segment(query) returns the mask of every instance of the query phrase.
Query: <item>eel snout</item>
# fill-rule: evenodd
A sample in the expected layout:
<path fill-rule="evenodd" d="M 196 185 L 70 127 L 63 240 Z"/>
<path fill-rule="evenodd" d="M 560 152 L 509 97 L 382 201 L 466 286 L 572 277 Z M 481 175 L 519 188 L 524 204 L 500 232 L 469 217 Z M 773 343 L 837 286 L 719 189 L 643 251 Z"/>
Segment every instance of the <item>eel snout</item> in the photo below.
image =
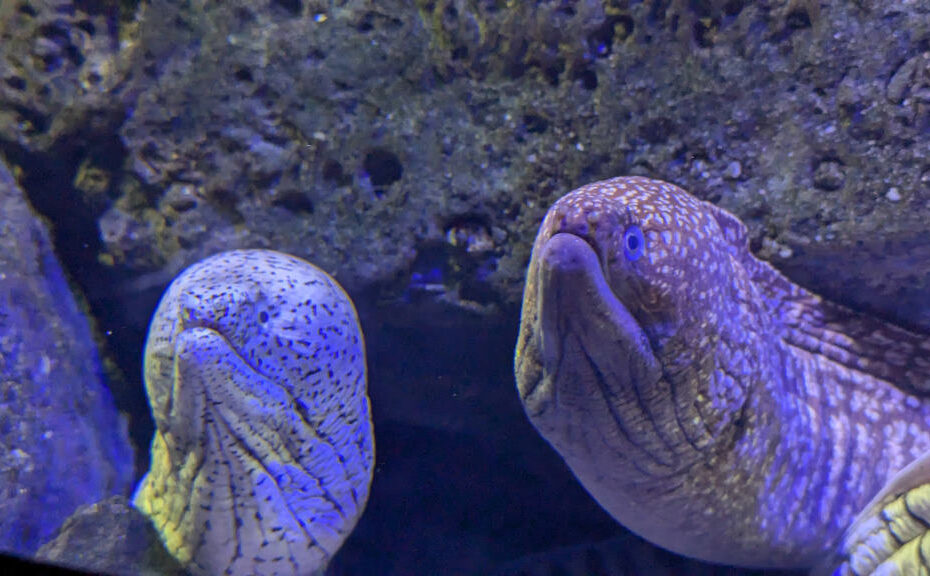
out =
<path fill-rule="evenodd" d="M 559 232 L 550 237 L 542 246 L 539 256 L 536 282 L 539 293 L 537 301 L 540 324 L 540 353 L 545 377 L 521 390 L 527 412 L 531 415 L 540 415 L 552 408 L 565 407 L 565 403 L 574 404 L 571 398 L 579 392 L 577 374 L 580 363 L 589 365 L 585 373 L 606 363 L 603 354 L 614 355 L 605 347 L 617 345 L 617 338 L 626 339 L 641 333 L 635 320 L 610 288 L 595 248 L 584 238 L 571 233 Z M 641 346 L 636 336 L 627 344 L 634 348 Z"/>

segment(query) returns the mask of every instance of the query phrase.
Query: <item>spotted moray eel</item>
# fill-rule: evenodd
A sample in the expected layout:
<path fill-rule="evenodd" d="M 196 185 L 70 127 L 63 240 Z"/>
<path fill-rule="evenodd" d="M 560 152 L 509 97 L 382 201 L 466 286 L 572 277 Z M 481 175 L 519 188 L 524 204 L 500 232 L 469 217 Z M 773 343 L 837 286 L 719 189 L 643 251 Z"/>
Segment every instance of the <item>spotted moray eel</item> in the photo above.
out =
<path fill-rule="evenodd" d="M 531 422 L 563 458 L 590 493 L 617 521 L 658 545 L 687 556 L 734 565 L 789 568 L 834 567 L 847 574 L 904 573 L 930 559 L 930 487 L 930 338 L 846 309 L 795 285 L 749 251 L 745 227 L 736 217 L 668 183 L 639 177 L 622 177 L 586 185 L 559 199 L 548 211 L 536 239 L 527 276 L 515 363 L 518 391 Z M 926 556 L 914 553 L 923 538 Z"/>
<path fill-rule="evenodd" d="M 134 505 L 152 520 L 167 549 L 195 575 L 320 575 L 359 519 L 368 497 L 373 461 L 373 433 L 366 387 L 364 339 L 351 301 L 334 280 L 310 263 L 266 249 L 224 252 L 193 265 L 172 282 L 154 314 L 146 341 L 144 367 L 146 388 L 157 429 L 151 446 L 151 467 L 134 496 Z"/>

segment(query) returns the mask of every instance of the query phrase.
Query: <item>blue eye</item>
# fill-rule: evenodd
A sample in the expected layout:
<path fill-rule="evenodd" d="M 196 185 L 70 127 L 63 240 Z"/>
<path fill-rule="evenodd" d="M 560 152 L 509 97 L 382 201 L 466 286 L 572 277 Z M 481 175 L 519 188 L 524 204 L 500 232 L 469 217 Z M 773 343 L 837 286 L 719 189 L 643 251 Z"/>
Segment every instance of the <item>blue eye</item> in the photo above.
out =
<path fill-rule="evenodd" d="M 642 256 L 644 248 L 644 237 L 641 229 L 635 225 L 631 225 L 625 231 L 623 239 L 623 244 L 624 254 L 629 261 L 634 261 L 638 259 Z"/>

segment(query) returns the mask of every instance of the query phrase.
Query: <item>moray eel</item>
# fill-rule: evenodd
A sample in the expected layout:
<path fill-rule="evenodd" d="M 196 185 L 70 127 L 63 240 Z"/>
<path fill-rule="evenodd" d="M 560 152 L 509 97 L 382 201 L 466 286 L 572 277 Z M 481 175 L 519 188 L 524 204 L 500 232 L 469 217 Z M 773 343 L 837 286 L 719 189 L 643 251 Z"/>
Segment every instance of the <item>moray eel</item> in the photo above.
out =
<path fill-rule="evenodd" d="M 917 550 L 925 538 L 925 558 L 930 558 L 930 539 L 923 537 L 930 522 L 930 338 L 843 308 L 794 284 L 749 251 L 745 226 L 734 216 L 666 182 L 626 176 L 586 185 L 559 199 L 548 211 L 536 238 L 527 275 L 515 364 L 518 391 L 529 419 L 603 508 L 622 524 L 661 547 L 705 561 L 756 567 L 813 568 L 826 557 L 841 574 L 902 573 L 923 562 Z"/>
<path fill-rule="evenodd" d="M 359 519 L 368 498 L 374 455 L 363 337 L 352 302 L 336 282 L 320 269 L 295 257 L 267 250 L 240 250 L 215 255 L 188 268 L 171 283 L 153 315 L 145 346 L 144 381 L 157 429 L 151 447 L 151 467 L 134 495 L 134 505 L 152 520 L 167 549 L 195 575 L 320 575 Z"/>

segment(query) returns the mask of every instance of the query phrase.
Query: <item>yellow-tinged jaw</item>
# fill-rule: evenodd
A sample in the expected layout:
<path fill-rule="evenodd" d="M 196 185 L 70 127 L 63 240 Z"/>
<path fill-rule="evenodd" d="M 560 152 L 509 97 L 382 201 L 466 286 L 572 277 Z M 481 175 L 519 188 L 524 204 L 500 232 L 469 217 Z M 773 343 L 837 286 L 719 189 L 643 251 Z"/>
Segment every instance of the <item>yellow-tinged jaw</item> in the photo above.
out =
<path fill-rule="evenodd" d="M 174 280 L 155 311 L 146 344 L 145 381 L 157 428 L 152 447 L 152 464 L 134 499 L 137 507 L 151 518 L 168 550 L 193 574 L 243 576 L 256 573 L 320 574 L 356 524 L 366 504 L 373 470 L 374 448 L 367 388 L 364 344 L 354 307 L 343 290 L 326 273 L 295 257 L 264 250 L 223 252 L 191 267 Z"/>

